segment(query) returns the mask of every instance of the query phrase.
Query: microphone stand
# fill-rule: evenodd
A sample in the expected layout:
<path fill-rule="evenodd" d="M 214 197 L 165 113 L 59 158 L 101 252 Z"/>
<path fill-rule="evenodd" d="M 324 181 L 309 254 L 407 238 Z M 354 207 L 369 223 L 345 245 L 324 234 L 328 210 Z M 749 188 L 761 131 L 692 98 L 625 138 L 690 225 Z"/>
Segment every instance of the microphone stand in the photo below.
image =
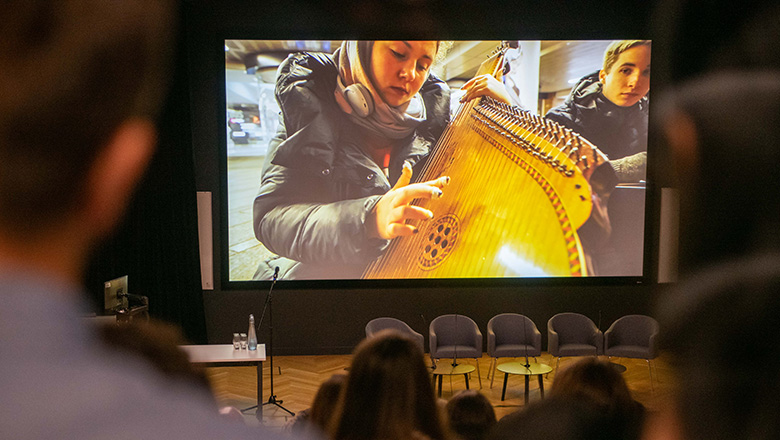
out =
<path fill-rule="evenodd" d="M 523 322 L 523 326 L 524 340 L 523 342 L 525 358 L 525 368 L 528 369 L 530 368 L 530 364 L 528 360 L 528 347 L 527 330 L 527 326 L 526 317 L 524 317 Z"/>
<path fill-rule="evenodd" d="M 457 345 L 458 343 L 457 336 L 456 339 L 454 350 L 454 356 L 453 360 L 452 365 L 453 368 L 458 366 L 457 359 Z M 455 317 L 455 319 L 456 335 L 460 336 L 459 335 L 458 319 L 458 315 L 456 312 Z"/>
<path fill-rule="evenodd" d="M 283 406 L 282 405 L 283 401 L 278 399 L 274 393 L 273 354 L 273 315 L 272 306 L 273 298 L 272 291 L 278 277 L 279 267 L 276 267 L 263 310 L 257 326 L 259 330 L 267 309 L 269 313 L 269 333 L 268 356 L 270 363 L 270 395 L 268 401 L 262 404 L 263 406 L 271 404 L 274 405 L 290 414 L 292 417 L 296 414 Z M 252 409 L 253 407 L 246 409 Z"/>

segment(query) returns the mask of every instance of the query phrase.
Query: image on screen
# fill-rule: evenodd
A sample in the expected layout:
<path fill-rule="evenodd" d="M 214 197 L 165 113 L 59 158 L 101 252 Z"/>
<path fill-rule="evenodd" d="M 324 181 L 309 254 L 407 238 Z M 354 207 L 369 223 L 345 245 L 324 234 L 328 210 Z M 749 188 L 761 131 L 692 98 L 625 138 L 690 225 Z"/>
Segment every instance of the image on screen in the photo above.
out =
<path fill-rule="evenodd" d="M 647 136 L 650 78 L 650 40 L 526 41 L 353 41 L 235 40 L 225 40 L 225 152 L 227 160 L 228 281 L 270 280 L 277 270 L 282 280 L 642 277 L 644 262 Z"/>

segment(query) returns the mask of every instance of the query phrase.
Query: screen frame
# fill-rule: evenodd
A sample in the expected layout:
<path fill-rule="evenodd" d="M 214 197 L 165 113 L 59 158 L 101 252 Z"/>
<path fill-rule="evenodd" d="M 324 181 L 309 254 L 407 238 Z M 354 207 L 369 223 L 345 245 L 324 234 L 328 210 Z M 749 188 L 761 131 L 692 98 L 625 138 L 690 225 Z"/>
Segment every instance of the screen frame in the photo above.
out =
<path fill-rule="evenodd" d="M 192 93 L 206 93 L 201 101 L 213 103 L 213 109 L 192 105 L 193 126 L 198 119 L 213 118 L 217 128 L 204 143 L 218 146 L 208 154 L 217 161 L 218 199 L 219 210 L 214 218 L 215 256 L 215 273 L 219 273 L 219 283 L 221 290 L 244 290 L 267 289 L 271 286 L 272 280 L 231 281 L 229 268 L 227 153 L 225 146 L 227 141 L 226 114 L 224 41 L 230 39 L 304 40 L 309 39 L 333 40 L 338 39 L 377 39 L 382 38 L 421 39 L 433 37 L 424 31 L 409 29 L 387 22 L 382 26 L 372 26 L 370 22 L 353 21 L 355 31 L 345 35 L 346 25 L 307 15 L 296 21 L 289 18 L 301 13 L 294 3 L 286 7 L 266 10 L 263 18 L 254 13 L 246 14 L 240 17 L 231 16 L 223 10 L 196 26 L 190 26 L 190 55 L 196 50 L 205 62 L 200 64 L 190 61 L 191 77 L 200 75 L 212 79 L 199 90 L 192 89 Z M 518 278 L 392 279 L 374 280 L 278 280 L 278 287 L 294 289 L 345 289 L 451 287 L 500 287 L 630 285 L 646 284 L 654 281 L 653 273 L 658 262 L 654 257 L 657 247 L 657 203 L 654 186 L 648 178 L 645 199 L 645 211 L 643 269 L 640 276 L 625 276 Z M 569 20 L 579 15 L 583 20 L 570 23 L 549 12 L 539 13 L 534 24 L 523 23 L 519 18 L 493 13 L 494 23 L 482 23 L 467 29 L 457 29 L 446 26 L 440 29 L 441 39 L 466 40 L 478 40 L 499 39 L 508 35 L 521 40 L 570 40 L 640 38 L 650 39 L 645 20 L 649 20 L 649 7 L 644 14 L 638 12 L 633 20 L 617 19 L 613 16 L 601 16 L 599 21 L 588 20 L 594 13 L 584 14 L 582 8 L 573 7 Z M 651 150 L 652 141 L 648 139 L 648 176 L 656 159 Z M 449 14 L 450 19 L 457 22 L 460 11 Z M 188 5 L 197 11 L 189 13 L 191 18 L 202 6 Z M 234 2 L 248 7 L 248 3 Z M 316 15 L 315 7 L 310 15 Z M 257 26 L 259 22 L 268 26 Z"/>

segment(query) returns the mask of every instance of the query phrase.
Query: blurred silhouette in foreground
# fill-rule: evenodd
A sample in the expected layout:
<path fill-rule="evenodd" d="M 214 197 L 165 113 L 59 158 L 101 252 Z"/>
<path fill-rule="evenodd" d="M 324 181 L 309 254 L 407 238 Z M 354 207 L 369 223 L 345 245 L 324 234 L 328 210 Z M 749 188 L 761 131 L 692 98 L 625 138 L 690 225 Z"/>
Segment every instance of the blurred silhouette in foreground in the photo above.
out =
<path fill-rule="evenodd" d="M 662 331 L 660 345 L 667 354 L 675 376 L 675 390 L 671 400 L 651 426 L 646 438 L 651 439 L 774 439 L 780 437 L 780 382 L 777 378 L 780 370 L 780 334 L 776 331 L 780 318 L 780 253 L 755 256 L 714 266 L 693 276 L 670 291 L 659 309 L 658 316 Z"/>
<path fill-rule="evenodd" d="M 156 121 L 165 92 L 175 24 L 175 2 L 159 0 L 68 0 L 13 0 L 0 3 L 0 149 L 0 297 L 3 303 L 0 319 L 0 439 L 142 438 L 146 439 L 259 438 L 264 434 L 219 418 L 211 397 L 189 382 L 172 380 L 139 356 L 105 346 L 93 325 L 82 318 L 89 310 L 81 284 L 90 254 L 116 227 L 156 147 Z"/>

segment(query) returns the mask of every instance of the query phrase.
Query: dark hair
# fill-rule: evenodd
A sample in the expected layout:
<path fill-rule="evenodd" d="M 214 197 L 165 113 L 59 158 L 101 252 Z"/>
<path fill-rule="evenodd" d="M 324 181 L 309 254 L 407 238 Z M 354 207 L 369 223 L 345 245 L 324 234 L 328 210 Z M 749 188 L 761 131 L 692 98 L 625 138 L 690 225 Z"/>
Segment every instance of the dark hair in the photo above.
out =
<path fill-rule="evenodd" d="M 422 352 L 416 342 L 397 331 L 384 330 L 361 342 L 356 349 L 345 388 L 341 395 L 339 406 L 330 429 L 332 439 L 339 440 L 374 439 L 407 439 L 420 433 L 432 440 L 445 439 L 445 433 Z"/>
<path fill-rule="evenodd" d="M 447 402 L 446 407 L 450 429 L 461 438 L 467 440 L 480 440 L 484 438 L 487 433 L 497 421 L 494 409 L 489 400 L 483 395 L 475 390 L 464 390 L 453 397 Z"/>
<path fill-rule="evenodd" d="M 498 422 L 487 436 L 487 440 L 616 440 L 612 433 L 604 427 L 605 417 L 595 408 L 580 401 L 565 398 L 559 396 L 533 402 L 517 411 L 502 418 Z"/>
<path fill-rule="evenodd" d="M 659 337 L 660 348 L 666 353 L 678 386 L 673 393 L 676 411 L 685 438 L 714 440 L 739 438 L 772 439 L 780 437 L 780 380 L 780 332 L 776 331 L 780 318 L 780 253 L 759 255 L 715 266 L 698 273 L 668 291 L 659 306 L 658 317 L 661 330 Z M 747 374 L 739 374 L 741 368 Z"/>
<path fill-rule="evenodd" d="M 608 363 L 594 358 L 584 358 L 558 371 L 555 376 L 550 392 L 551 396 L 562 396 L 579 400 L 598 407 L 603 410 L 612 411 L 634 403 L 631 393 L 622 375 Z"/>
<path fill-rule="evenodd" d="M 0 226 L 17 233 L 36 232 L 55 222 L 78 205 L 82 196 L 87 172 L 98 153 L 122 123 L 132 117 L 153 118 L 158 111 L 167 76 L 165 67 L 170 56 L 173 4 L 171 0 L 132 0 L 120 1 L 86 0 L 53 1 L 47 0 L 8 0 L 0 8 L 3 24 L 0 28 L 0 168 Z"/>
<path fill-rule="evenodd" d="M 321 384 L 316 394 L 312 404 L 309 422 L 322 433 L 326 432 L 338 404 L 339 397 L 347 380 L 347 376 L 343 374 L 334 374 L 327 380 Z"/>
<path fill-rule="evenodd" d="M 610 44 L 605 51 L 603 58 L 603 64 L 602 69 L 607 73 L 609 73 L 614 65 L 617 61 L 622 53 L 630 49 L 640 46 L 646 46 L 651 47 L 651 40 L 618 40 Z"/>
<path fill-rule="evenodd" d="M 645 418 L 645 409 L 642 404 L 634 400 L 623 376 L 612 364 L 595 358 L 585 358 L 557 372 L 550 392 L 551 396 L 573 401 L 579 402 L 597 411 L 602 418 L 601 424 L 604 432 L 609 432 L 612 439 L 640 439 Z"/>

